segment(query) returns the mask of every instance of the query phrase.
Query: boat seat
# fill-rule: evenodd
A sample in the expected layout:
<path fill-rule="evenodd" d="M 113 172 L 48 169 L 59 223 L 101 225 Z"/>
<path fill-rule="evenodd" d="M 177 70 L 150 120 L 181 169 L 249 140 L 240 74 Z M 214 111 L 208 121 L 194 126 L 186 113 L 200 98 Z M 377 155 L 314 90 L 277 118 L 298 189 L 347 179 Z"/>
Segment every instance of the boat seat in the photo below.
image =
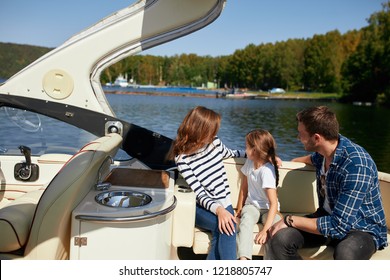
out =
<path fill-rule="evenodd" d="M 0 252 L 11 252 L 19 249 L 26 244 L 30 227 L 32 222 L 36 206 L 44 190 L 37 190 L 35 191 L 29 192 L 7 204 L 5 207 L 0 210 L 0 231 L 2 235 L 0 242 Z"/>
<path fill-rule="evenodd" d="M 114 157 L 122 141 L 122 137 L 117 134 L 110 134 L 91 142 L 85 146 L 66 163 L 49 184 L 46 189 L 28 193 L 0 209 L 0 231 L 3 235 L 0 239 L 0 259 L 41 259 L 46 260 L 69 259 L 70 243 L 71 215 L 73 210 L 98 181 L 99 169 L 103 166 L 108 170 L 99 170 L 106 174 L 110 173 L 109 165 L 104 165 L 108 157 Z"/>
<path fill-rule="evenodd" d="M 286 214 L 303 215 L 314 212 L 318 206 L 318 202 L 316 195 L 315 168 L 302 163 L 290 162 L 283 162 L 283 166 L 279 168 L 279 178 L 280 186 L 278 189 L 278 197 L 280 202 L 282 215 Z M 176 215 L 173 224 L 178 226 L 174 233 L 176 247 L 192 247 L 194 254 L 204 255 L 208 253 L 210 247 L 211 237 L 210 231 L 195 227 L 195 196 L 193 192 L 183 194 L 177 191 L 177 195 L 181 195 L 177 208 L 190 214 L 180 216 Z M 228 178 L 231 194 L 232 204 L 236 207 L 238 198 L 242 175 L 240 170 L 246 159 L 237 158 L 225 160 L 224 163 Z M 321 247 L 299 249 L 299 252 L 304 259 L 311 260 L 329 260 L 333 259 L 333 248 L 330 246 L 319 246 Z M 386 222 L 389 227 L 390 224 L 390 204 L 385 202 L 390 201 L 390 174 L 379 172 L 380 188 L 385 212 Z M 378 251 L 372 256 L 371 260 L 390 260 L 390 246 L 387 246 L 385 249 Z M 264 246 L 253 243 L 253 248 L 252 255 L 256 257 L 264 257 Z M 253 238 L 262 228 L 262 224 L 256 224 L 253 229 Z M 180 178 L 178 184 L 184 186 L 186 185 L 184 179 Z M 390 232 L 388 228 L 388 241 L 390 241 Z M 176 189 L 181 188 L 176 185 Z"/>
<path fill-rule="evenodd" d="M 278 198 L 280 202 L 281 212 L 283 215 L 288 214 L 302 215 L 314 212 L 318 206 L 316 195 L 315 173 L 313 167 L 298 163 L 283 162 L 283 166 L 279 170 L 279 179 Z M 226 159 L 224 164 L 227 175 L 231 193 L 232 206 L 237 206 L 242 177 L 241 168 L 245 162 L 244 158 Z M 207 254 L 210 246 L 211 238 L 211 234 L 209 231 L 196 227 L 194 229 L 193 250 L 195 254 Z M 264 246 L 253 243 L 252 256 L 264 256 Z M 253 240 L 258 232 L 262 230 L 263 226 L 260 222 L 253 227 Z"/>

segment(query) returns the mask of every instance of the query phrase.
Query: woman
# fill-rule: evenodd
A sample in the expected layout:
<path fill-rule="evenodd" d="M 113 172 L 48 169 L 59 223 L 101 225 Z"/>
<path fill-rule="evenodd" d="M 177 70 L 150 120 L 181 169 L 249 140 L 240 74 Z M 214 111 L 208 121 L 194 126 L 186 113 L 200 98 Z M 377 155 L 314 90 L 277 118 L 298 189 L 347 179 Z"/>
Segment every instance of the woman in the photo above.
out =
<path fill-rule="evenodd" d="M 221 118 L 219 114 L 202 106 L 199 106 L 189 111 L 178 129 L 177 137 L 174 142 L 171 153 L 175 160 L 178 170 L 196 195 L 196 218 L 195 222 L 196 226 L 212 231 L 212 236 L 211 247 L 207 259 L 220 259 L 231 260 L 236 259 L 236 221 L 230 197 L 230 192 L 227 177 L 223 163 L 223 159 L 233 157 L 241 157 L 245 156 L 245 151 L 231 150 L 226 147 L 217 136 L 220 125 Z"/>

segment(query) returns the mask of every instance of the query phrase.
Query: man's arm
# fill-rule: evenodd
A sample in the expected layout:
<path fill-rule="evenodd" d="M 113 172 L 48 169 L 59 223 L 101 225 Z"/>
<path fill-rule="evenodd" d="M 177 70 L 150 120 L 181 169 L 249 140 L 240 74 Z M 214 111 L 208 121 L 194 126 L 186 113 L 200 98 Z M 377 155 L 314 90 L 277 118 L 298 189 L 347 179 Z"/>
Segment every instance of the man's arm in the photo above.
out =
<path fill-rule="evenodd" d="M 268 231 L 270 235 L 269 237 L 271 237 L 275 234 L 281 229 L 288 227 L 288 226 L 296 228 L 306 232 L 321 235 L 317 228 L 317 218 L 310 218 L 299 216 L 291 215 L 287 215 L 284 220 L 281 220 L 273 225 Z"/>
<path fill-rule="evenodd" d="M 291 215 L 289 218 L 289 219 L 291 222 L 291 226 L 295 228 L 299 229 L 303 231 L 315 234 L 320 234 L 320 233 L 317 229 L 317 218 L 310 218 L 299 216 L 295 216 Z"/>
<path fill-rule="evenodd" d="M 313 165 L 313 164 L 311 160 L 311 155 L 307 155 L 307 156 L 298 157 L 291 160 L 291 161 L 296 162 L 301 162 L 306 164 Z"/>

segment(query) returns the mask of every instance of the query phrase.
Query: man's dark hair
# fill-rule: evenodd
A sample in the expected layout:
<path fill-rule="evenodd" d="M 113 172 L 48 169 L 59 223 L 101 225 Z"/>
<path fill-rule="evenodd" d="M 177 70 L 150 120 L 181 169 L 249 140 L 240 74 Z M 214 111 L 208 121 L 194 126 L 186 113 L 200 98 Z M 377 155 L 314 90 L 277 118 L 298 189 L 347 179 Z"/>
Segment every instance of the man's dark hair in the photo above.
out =
<path fill-rule="evenodd" d="M 310 135 L 314 135 L 316 133 L 321 135 L 327 140 L 337 140 L 339 133 L 339 124 L 336 117 L 335 113 L 325 106 L 320 106 L 316 107 L 312 107 L 305 109 L 301 111 L 296 115 L 297 121 L 302 123 L 305 127 L 307 131 Z"/>

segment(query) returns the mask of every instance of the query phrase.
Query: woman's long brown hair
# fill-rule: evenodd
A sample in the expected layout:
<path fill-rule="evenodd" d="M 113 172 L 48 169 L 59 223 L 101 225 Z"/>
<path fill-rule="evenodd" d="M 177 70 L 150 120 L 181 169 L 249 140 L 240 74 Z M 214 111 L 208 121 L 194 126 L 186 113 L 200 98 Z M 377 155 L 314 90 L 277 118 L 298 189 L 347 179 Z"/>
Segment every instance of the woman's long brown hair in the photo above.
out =
<path fill-rule="evenodd" d="M 173 143 L 173 145 L 169 154 L 169 158 L 172 159 L 176 156 L 182 154 L 188 154 L 192 153 L 196 151 L 207 144 L 211 143 L 216 135 L 218 131 L 220 126 L 221 116 L 217 113 L 209 109 L 202 106 L 197 106 L 188 112 L 186 116 L 179 127 L 177 132 L 177 136 Z"/>

